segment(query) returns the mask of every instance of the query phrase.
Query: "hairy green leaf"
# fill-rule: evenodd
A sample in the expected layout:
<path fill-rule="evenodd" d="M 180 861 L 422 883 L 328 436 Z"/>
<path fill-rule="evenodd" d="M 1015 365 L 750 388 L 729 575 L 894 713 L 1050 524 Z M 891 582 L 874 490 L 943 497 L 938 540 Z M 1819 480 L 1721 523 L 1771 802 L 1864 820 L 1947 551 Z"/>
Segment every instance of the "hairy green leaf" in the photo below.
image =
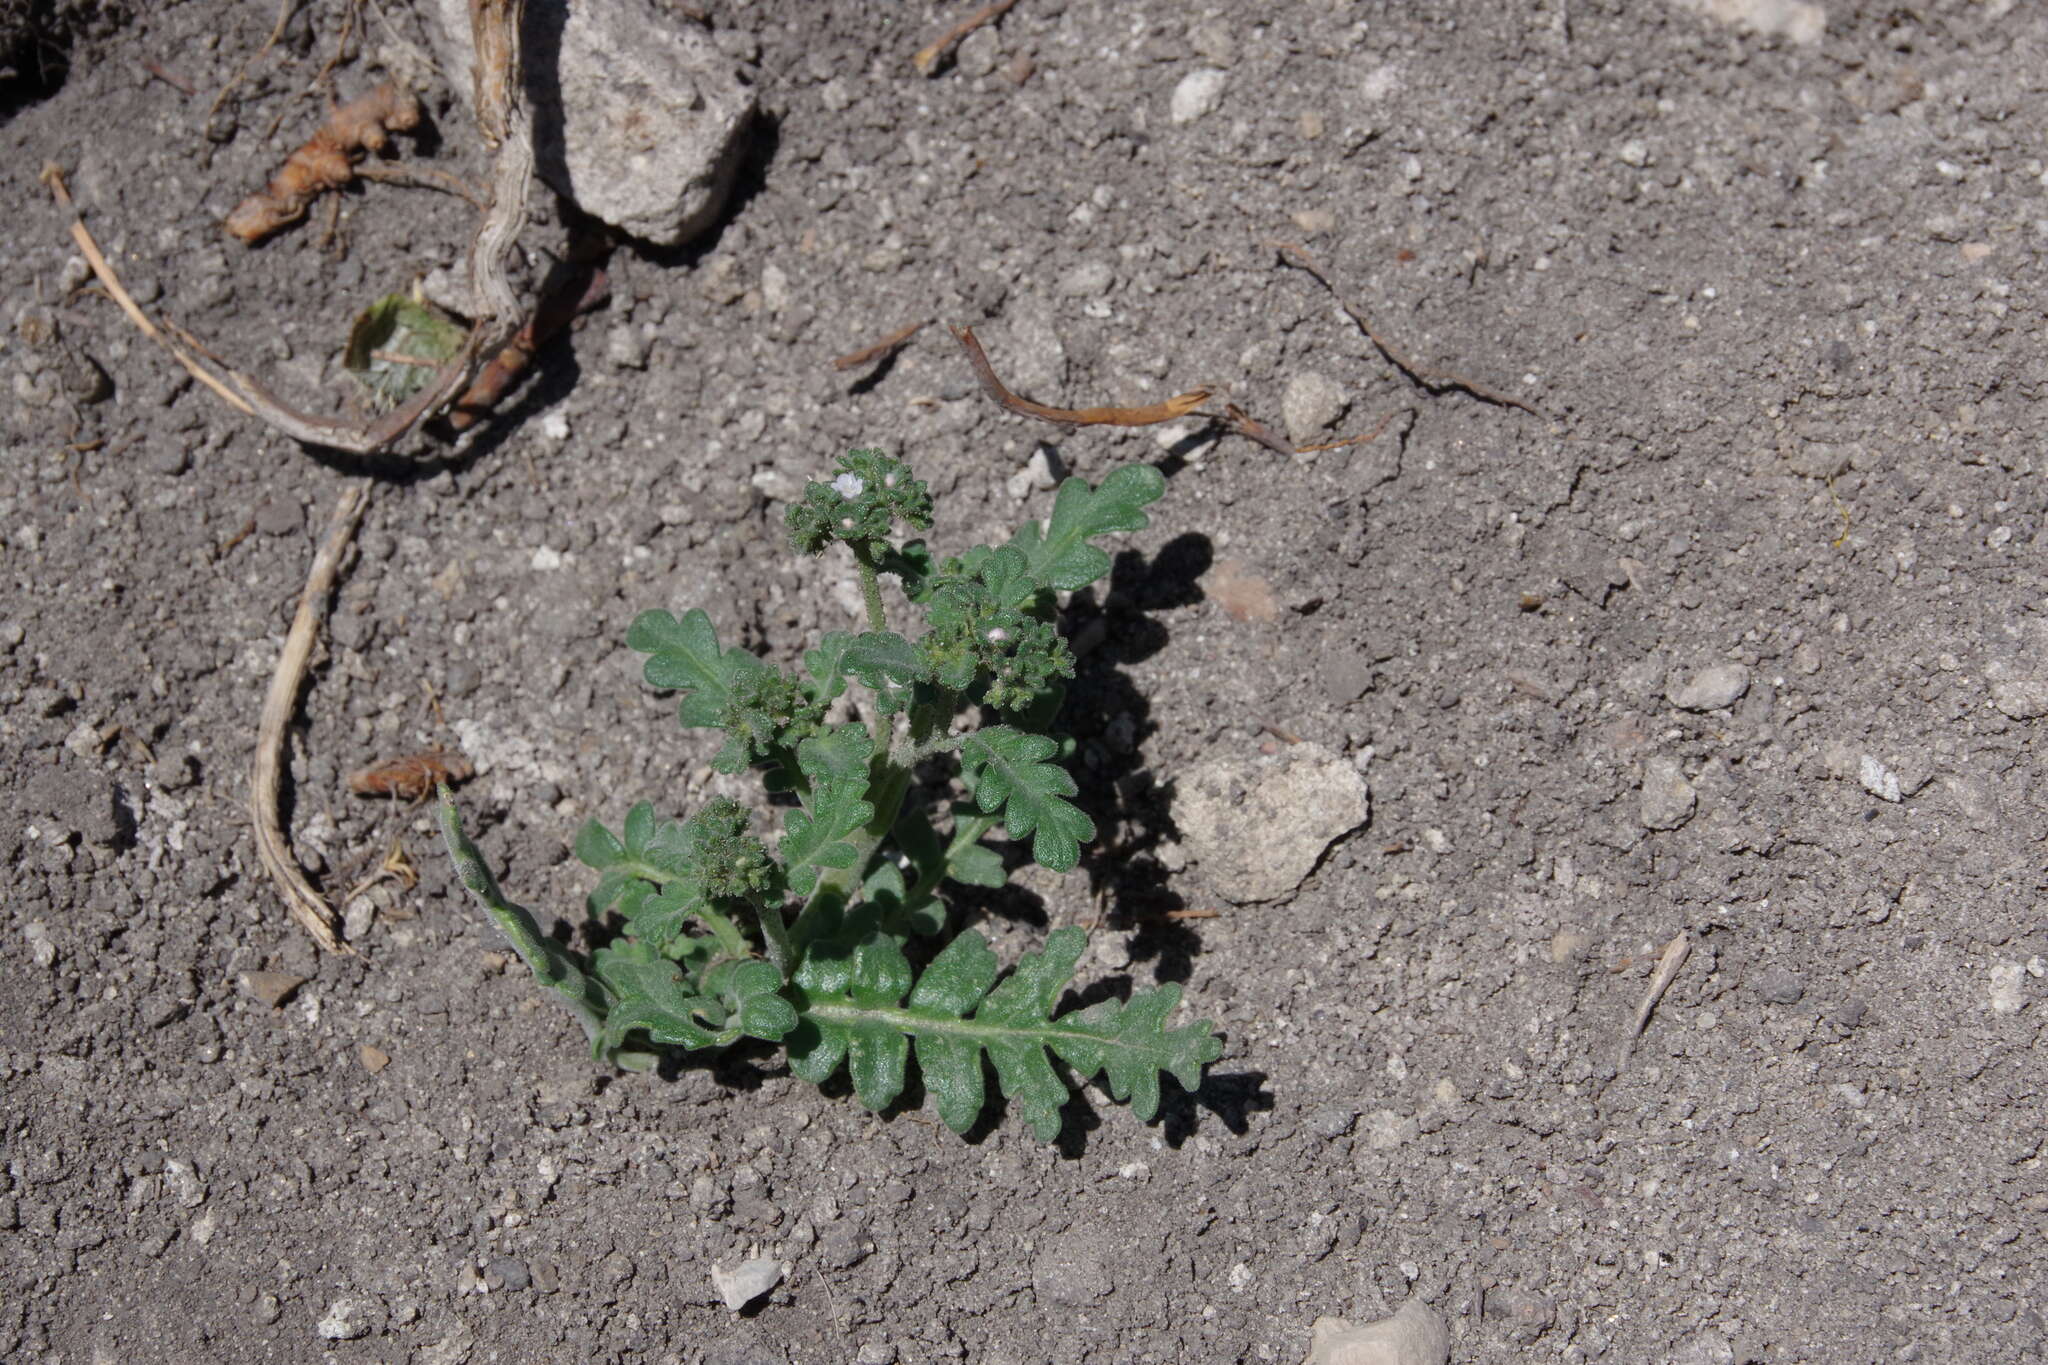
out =
<path fill-rule="evenodd" d="M 848 840 L 874 818 L 874 808 L 867 798 L 873 742 L 865 726 L 845 723 L 801 742 L 796 759 L 811 788 L 808 808 L 789 812 L 779 847 L 790 892 L 807 897 L 816 886 L 821 869 L 850 867 L 858 853 Z"/>
<path fill-rule="evenodd" d="M 892 632 L 869 631 L 858 636 L 846 649 L 842 660 L 845 671 L 857 678 L 875 694 L 877 705 L 885 715 L 907 709 L 914 696 L 915 684 L 928 678 L 929 667 L 922 653 L 902 636 Z"/>
<path fill-rule="evenodd" d="M 1048 587 L 1072 592 L 1106 575 L 1112 565 L 1108 553 L 1090 543 L 1091 536 L 1140 530 L 1150 523 L 1143 509 L 1163 495 L 1166 480 L 1158 470 L 1148 465 L 1128 465 L 1111 472 L 1096 489 L 1079 477 L 1069 478 L 1059 488 L 1051 518 L 1042 532 L 1035 522 L 1021 527 L 1009 543 L 1027 555 L 1030 577 Z"/>
<path fill-rule="evenodd" d="M 1051 738 L 996 725 L 968 735 L 962 743 L 963 778 L 982 813 L 1004 812 L 1006 831 L 1011 839 L 1032 838 L 1035 861 L 1053 871 L 1066 872 L 1077 864 L 1080 845 L 1095 837 L 1091 819 L 1065 799 L 1077 793 L 1077 786 L 1067 771 L 1047 761 L 1059 748 Z"/>
<path fill-rule="evenodd" d="M 717 727 L 729 702 L 732 682 L 740 672 L 764 670 L 766 665 L 740 648 L 720 649 L 709 615 L 699 608 L 688 612 L 679 623 L 668 611 L 652 610 L 640 613 L 628 628 L 627 647 L 650 656 L 644 667 L 644 677 L 651 686 L 683 692 L 679 705 L 679 722 L 686 728 Z"/>
<path fill-rule="evenodd" d="M 895 938 L 863 925 L 857 938 L 840 937 L 818 945 L 798 972 L 800 1022 L 787 1040 L 794 1072 L 820 1085 L 845 1062 L 862 1103 L 879 1110 L 901 1095 L 908 1039 L 915 1039 L 920 1076 L 942 1120 L 957 1133 L 973 1125 L 985 1102 L 984 1052 L 993 1066 L 1001 1089 L 1045 1142 L 1058 1137 L 1061 1109 L 1071 1094 L 1048 1056 L 1056 1055 L 1082 1078 L 1104 1073 L 1113 1097 L 1129 1101 L 1137 1117 L 1149 1121 L 1160 1109 L 1160 1072 L 1171 1074 L 1188 1090 L 1199 1086 L 1202 1065 L 1221 1057 L 1222 1045 L 1206 1019 L 1170 1030 L 1165 1021 L 1179 1003 L 1179 988 L 1169 985 L 1058 1017 L 1052 1013 L 1086 945 L 1085 933 L 1071 925 L 1052 932 L 1043 951 L 1025 954 L 1009 977 L 997 986 L 998 965 L 984 938 L 967 930 L 935 958 L 913 987 L 910 966 Z"/>

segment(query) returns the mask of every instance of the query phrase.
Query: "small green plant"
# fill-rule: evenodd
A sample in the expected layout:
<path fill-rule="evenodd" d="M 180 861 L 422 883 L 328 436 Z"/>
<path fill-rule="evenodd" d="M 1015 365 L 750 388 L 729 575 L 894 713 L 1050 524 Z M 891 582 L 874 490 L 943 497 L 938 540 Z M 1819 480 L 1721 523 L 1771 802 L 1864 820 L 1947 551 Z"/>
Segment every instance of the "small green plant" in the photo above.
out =
<path fill-rule="evenodd" d="M 1158 1112 L 1162 1071 L 1192 1091 L 1223 1048 L 1207 1020 L 1169 1028 L 1181 991 L 1172 984 L 1058 1015 L 1054 1010 L 1086 945 L 1081 929 L 1057 928 L 1004 978 L 985 938 L 967 929 L 934 954 L 921 943 L 946 929 L 945 882 L 995 889 L 1008 881 L 1003 857 L 984 841 L 999 828 L 1049 870 L 1070 871 L 1094 830 L 1060 761 L 1073 746 L 1049 732 L 1074 660 L 1054 626 L 1055 594 L 1095 583 L 1111 566 L 1094 537 L 1144 528 L 1165 481 L 1151 466 L 1121 467 L 1093 488 L 1077 477 L 1061 485 L 1048 523 L 1026 523 L 1004 544 L 937 561 L 921 539 L 898 544 L 896 528 L 929 529 L 932 501 L 908 467 L 876 450 L 845 455 L 831 483 L 812 482 L 786 518 L 794 547 L 811 556 L 843 543 L 858 569 L 869 629 L 825 635 L 791 672 L 719 643 L 706 613 L 643 612 L 627 632 L 651 685 L 679 692 L 681 725 L 724 731 L 714 766 L 727 774 L 754 769 L 791 801 L 773 848 L 755 834 L 746 808 L 721 798 L 678 823 L 637 804 L 616 833 L 593 820 L 577 836 L 575 854 L 600 875 L 588 910 L 623 917 L 623 932 L 586 961 L 541 932 L 531 913 L 505 898 L 442 791 L 442 830 L 459 873 L 535 975 L 583 1021 L 596 1055 L 628 1069 L 650 1068 L 662 1048 L 715 1049 L 748 1037 L 784 1045 L 792 1072 L 821 1085 L 845 1065 L 860 1101 L 878 1111 L 902 1094 L 912 1041 L 923 1083 L 941 1119 L 957 1132 L 970 1128 L 985 1105 L 984 1061 L 1043 1141 L 1055 1138 L 1069 1093 L 1052 1056 L 1084 1080 L 1101 1072 L 1113 1096 L 1148 1121 Z M 880 577 L 894 575 L 927 624 L 916 640 L 888 629 Z M 844 719 L 855 683 L 870 697 L 867 719 Z"/>

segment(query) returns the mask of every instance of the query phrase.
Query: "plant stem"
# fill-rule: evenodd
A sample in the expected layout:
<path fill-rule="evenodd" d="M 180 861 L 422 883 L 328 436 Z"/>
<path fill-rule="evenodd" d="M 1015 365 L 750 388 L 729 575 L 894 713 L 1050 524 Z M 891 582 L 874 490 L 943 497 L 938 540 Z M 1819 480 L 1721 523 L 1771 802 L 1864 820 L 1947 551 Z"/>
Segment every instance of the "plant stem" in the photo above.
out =
<path fill-rule="evenodd" d="M 757 915 L 762 931 L 767 960 L 777 969 L 786 984 L 790 979 L 796 967 L 797 955 L 782 909 L 778 906 L 760 905 L 757 909 Z"/>
<path fill-rule="evenodd" d="M 849 542 L 859 573 L 869 629 L 875 633 L 887 630 L 885 611 L 872 547 L 864 542 Z"/>

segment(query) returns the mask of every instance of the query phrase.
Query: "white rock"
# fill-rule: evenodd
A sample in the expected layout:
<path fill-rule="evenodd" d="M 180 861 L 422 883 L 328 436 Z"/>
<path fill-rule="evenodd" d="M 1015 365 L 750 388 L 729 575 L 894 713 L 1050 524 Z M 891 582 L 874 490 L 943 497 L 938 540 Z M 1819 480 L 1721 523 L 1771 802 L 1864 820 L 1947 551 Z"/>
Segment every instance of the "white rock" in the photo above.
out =
<path fill-rule="evenodd" d="M 1313 443 L 1318 435 L 1335 425 L 1349 409 L 1350 401 L 1343 389 L 1333 380 L 1321 373 L 1306 371 L 1294 376 L 1289 382 L 1282 399 L 1282 416 L 1291 442 L 1297 446 Z"/>
<path fill-rule="evenodd" d="M 1897 775 L 1874 756 L 1865 754 L 1860 757 L 1857 778 L 1865 791 L 1881 800 L 1896 804 L 1902 800 L 1901 782 Z"/>
<path fill-rule="evenodd" d="M 1173 809 L 1187 851 L 1201 862 L 1203 873 L 1220 896 L 1239 904 L 1276 899 L 1291 894 L 1317 863 L 1331 842 L 1365 823 L 1369 813 L 1369 792 L 1365 780 L 1345 758 L 1313 743 L 1301 743 L 1271 761 L 1213 760 L 1183 774 Z"/>
<path fill-rule="evenodd" d="M 1053 467 L 1053 458 L 1047 446 L 1040 442 L 1024 465 L 1006 481 L 1006 490 L 1014 501 L 1023 501 L 1035 491 L 1049 491 L 1057 486 L 1058 478 Z"/>
<path fill-rule="evenodd" d="M 1678 7 L 1706 15 L 1719 22 L 1749 30 L 1765 36 L 1783 36 L 1796 43 L 1809 44 L 1819 41 L 1825 32 L 1827 19 L 1823 6 L 1810 0 L 1672 0 Z"/>
<path fill-rule="evenodd" d="M 1068 272 L 1055 283 L 1055 292 L 1065 297 L 1088 298 L 1105 293 L 1113 283 L 1114 275 L 1112 267 L 1103 261 L 1083 263 Z"/>
<path fill-rule="evenodd" d="M 1994 1014 L 2008 1015 L 2017 1013 L 2026 1005 L 2025 992 L 2026 969 L 2020 962 L 1996 962 L 1990 969 L 1989 1003 Z"/>
<path fill-rule="evenodd" d="M 682 245 L 711 225 L 723 206 L 756 108 L 754 88 L 741 82 L 736 64 L 704 32 L 653 0 L 608 0 L 602 4 L 553 2 L 527 5 L 522 28 L 526 100 L 534 115 L 536 170 L 541 179 L 592 215 L 634 237 L 662 246 Z M 468 0 L 439 0 L 438 55 L 453 87 L 468 96 L 472 88 L 473 43 Z"/>
<path fill-rule="evenodd" d="M 1318 1318 L 1313 1325 L 1313 1344 L 1304 1365 L 1447 1365 L 1450 1349 L 1450 1335 L 1440 1316 L 1413 1298 L 1387 1320 L 1355 1327 L 1341 1318 Z"/>
<path fill-rule="evenodd" d="M 711 1271 L 712 1282 L 721 1299 L 730 1310 L 736 1313 L 773 1290 L 781 1281 L 789 1268 L 782 1263 L 768 1258 L 753 1258 L 743 1262 L 731 1272 L 714 1262 Z"/>
<path fill-rule="evenodd" d="M 371 1300 L 356 1298 L 342 1298 L 333 1302 L 316 1326 L 316 1335 L 322 1339 L 331 1341 L 356 1340 L 369 1335 L 383 1326 L 384 1314 L 381 1306 Z"/>
<path fill-rule="evenodd" d="M 1191 73 L 1179 82 L 1171 96 L 1170 113 L 1172 121 L 1177 124 L 1190 123 L 1213 111 L 1223 94 L 1228 78 L 1224 71 L 1211 68 L 1204 68 Z"/>
<path fill-rule="evenodd" d="M 1682 683 L 1673 685 L 1667 693 L 1668 700 L 1675 706 L 1692 711 L 1709 711 L 1728 707 L 1745 694 L 1750 684 L 1750 671 L 1740 664 L 1723 664 L 1704 669 Z"/>

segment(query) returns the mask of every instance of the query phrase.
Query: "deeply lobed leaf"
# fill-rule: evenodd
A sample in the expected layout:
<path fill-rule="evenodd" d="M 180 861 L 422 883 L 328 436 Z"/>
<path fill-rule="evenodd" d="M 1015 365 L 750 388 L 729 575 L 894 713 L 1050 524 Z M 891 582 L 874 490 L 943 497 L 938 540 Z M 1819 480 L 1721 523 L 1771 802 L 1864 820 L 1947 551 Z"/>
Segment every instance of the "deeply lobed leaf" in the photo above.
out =
<path fill-rule="evenodd" d="M 941 1119 L 957 1133 L 973 1125 L 986 1101 L 982 1054 L 992 1063 L 1002 1093 L 1014 1102 L 1042 1141 L 1056 1138 L 1069 1089 L 1050 1062 L 1055 1054 L 1083 1080 L 1101 1072 L 1115 1098 L 1129 1102 L 1138 1118 L 1148 1121 L 1159 1112 L 1162 1071 L 1191 1090 L 1199 1085 L 1202 1066 L 1221 1057 L 1222 1045 L 1205 1019 L 1171 1030 L 1164 1023 L 1180 1001 L 1179 988 L 1171 984 L 1058 1017 L 1052 1013 L 1086 945 L 1084 932 L 1069 925 L 1050 934 L 1043 951 L 1026 953 L 1007 979 L 996 985 L 999 968 L 985 938 L 970 929 L 953 941 L 916 980 L 898 942 L 864 918 L 841 937 L 816 945 L 797 974 L 799 1023 L 786 1040 L 794 1073 L 821 1085 L 845 1063 L 862 1103 L 879 1110 L 902 1093 L 910 1038 L 915 1040 L 920 1075 Z"/>
<path fill-rule="evenodd" d="M 962 778 L 982 813 L 1004 812 L 1007 833 L 1013 839 L 1032 838 L 1035 861 L 1056 872 L 1070 871 L 1078 862 L 1079 846 L 1095 837 L 1091 819 L 1065 799 L 1077 793 L 1077 786 L 1067 771 L 1047 761 L 1059 748 L 1051 738 L 995 725 L 970 734 L 962 741 Z"/>
<path fill-rule="evenodd" d="M 640 612 L 628 629 L 627 642 L 629 649 L 650 655 L 644 667 L 645 680 L 654 687 L 680 691 L 679 720 L 685 728 L 716 727 L 731 699 L 732 682 L 741 672 L 766 670 L 767 665 L 739 648 L 721 649 L 708 614 L 695 608 L 678 621 L 666 610 Z"/>

